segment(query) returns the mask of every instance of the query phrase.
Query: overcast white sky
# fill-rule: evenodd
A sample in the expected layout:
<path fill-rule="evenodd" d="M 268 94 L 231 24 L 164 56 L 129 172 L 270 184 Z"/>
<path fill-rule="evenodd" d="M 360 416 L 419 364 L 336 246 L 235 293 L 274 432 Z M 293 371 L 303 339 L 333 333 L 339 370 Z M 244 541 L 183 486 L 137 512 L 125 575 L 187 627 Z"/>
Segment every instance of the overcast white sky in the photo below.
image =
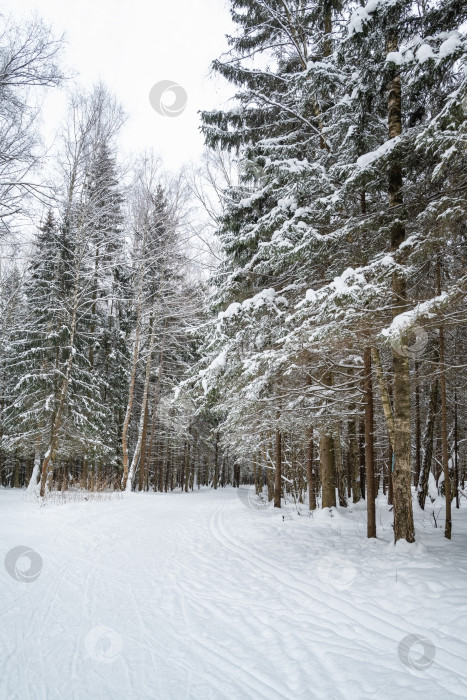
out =
<path fill-rule="evenodd" d="M 125 150 L 137 152 L 150 148 L 161 154 L 167 167 L 175 169 L 185 162 L 196 159 L 202 151 L 204 141 L 198 130 L 199 123 L 198 110 L 220 106 L 231 92 L 224 80 L 208 74 L 210 63 L 226 49 L 225 34 L 232 30 L 226 0 L 76 0 L 4 0 L 1 4 L 3 13 L 23 18 L 35 10 L 60 36 L 63 32 L 68 43 L 65 53 L 65 64 L 78 72 L 77 80 L 86 87 L 101 79 L 115 93 L 130 117 L 122 135 L 121 143 Z M 162 80 L 172 80 L 184 87 L 188 95 L 187 107 L 179 117 L 165 117 L 157 114 L 149 103 L 149 93 L 153 85 Z M 55 129 L 64 110 L 64 98 L 56 95 L 47 99 L 44 113 L 49 129 Z"/>

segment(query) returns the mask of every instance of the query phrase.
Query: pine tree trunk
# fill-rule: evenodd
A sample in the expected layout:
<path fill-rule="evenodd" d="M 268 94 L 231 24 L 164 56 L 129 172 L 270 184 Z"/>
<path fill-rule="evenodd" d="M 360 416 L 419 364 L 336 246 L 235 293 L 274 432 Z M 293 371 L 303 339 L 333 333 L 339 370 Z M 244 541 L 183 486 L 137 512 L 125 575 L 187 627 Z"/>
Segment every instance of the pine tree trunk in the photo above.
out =
<path fill-rule="evenodd" d="M 148 398 L 152 357 L 154 347 L 156 330 L 156 324 L 153 319 L 150 324 L 150 335 L 148 352 L 146 362 L 145 376 L 140 419 L 138 429 L 138 436 L 126 484 L 125 491 L 131 491 L 133 479 L 138 461 L 141 453 L 143 433 L 145 422 L 146 410 Z"/>
<path fill-rule="evenodd" d="M 275 433 L 275 463 L 274 486 L 274 507 L 281 508 L 282 479 L 282 437 L 279 429 L 277 426 Z"/>
<path fill-rule="evenodd" d="M 77 270 L 75 275 L 72 308 L 72 315 L 70 327 L 70 336 L 69 340 L 70 352 L 67 362 L 62 382 L 60 387 L 55 414 L 52 422 L 49 446 L 44 456 L 42 468 L 40 492 L 40 496 L 44 498 L 47 484 L 50 480 L 53 473 L 53 466 L 59 442 L 59 432 L 65 408 L 72 368 L 75 349 L 74 344 L 76 329 L 78 305 L 79 279 L 79 270 Z"/>
<path fill-rule="evenodd" d="M 121 486 L 122 490 L 127 490 L 129 460 L 128 449 L 128 433 L 132 412 L 133 405 L 137 366 L 139 357 L 139 347 L 141 327 L 141 309 L 139 307 L 137 317 L 132 362 L 131 369 L 129 391 L 126 411 L 122 431 L 122 454 L 123 472 Z M 131 488 L 131 480 L 130 482 L 130 490 Z"/>
<path fill-rule="evenodd" d="M 322 508 L 326 508 L 336 506 L 336 479 L 334 453 L 333 438 L 331 433 L 328 428 L 322 425 L 320 433 L 320 466 L 322 490 Z M 332 374 L 328 372 L 321 378 L 324 385 L 330 387 L 332 386 Z"/>
<path fill-rule="evenodd" d="M 184 489 L 187 494 L 189 490 L 189 477 L 190 455 L 190 445 L 187 440 L 187 442 L 186 457 L 184 465 L 184 469 L 185 473 L 184 475 L 185 487 Z"/>
<path fill-rule="evenodd" d="M 220 433 L 216 432 L 215 447 L 214 471 L 213 482 L 214 489 L 218 489 L 219 473 L 219 466 L 218 462 L 219 458 L 219 434 Z"/>
<path fill-rule="evenodd" d="M 444 477 L 444 485 L 446 505 L 445 536 L 447 539 L 451 539 L 452 533 L 452 519 L 451 506 L 452 502 L 451 481 L 449 467 L 448 440 L 447 413 L 446 376 L 444 329 L 442 325 L 439 330 L 439 352 L 440 374 L 441 410 L 441 430 L 442 452 L 442 461 Z"/>
<path fill-rule="evenodd" d="M 222 461 L 221 474 L 221 487 L 224 488 L 226 484 L 226 458 L 224 457 Z"/>
<path fill-rule="evenodd" d="M 139 466 L 139 479 L 138 490 L 141 491 L 144 489 L 146 472 L 147 441 L 147 430 L 149 411 L 149 402 L 147 401 L 145 407 L 143 425 L 141 445 L 141 456 Z"/>
<path fill-rule="evenodd" d="M 352 502 L 356 503 L 361 500 L 360 477 L 358 454 L 357 431 L 355 418 L 352 418 L 348 423 L 349 453 L 348 457 L 349 461 L 349 468 L 351 484 Z"/>
<path fill-rule="evenodd" d="M 334 461 L 333 439 L 331 434 L 327 433 L 323 433 L 320 437 L 320 462 L 322 489 L 322 508 L 326 508 L 336 506 L 335 468 Z"/>
<path fill-rule="evenodd" d="M 392 476 L 393 464 L 393 452 L 392 447 L 393 446 L 389 445 L 388 452 L 388 484 L 387 499 L 388 505 L 393 505 L 393 480 Z"/>
<path fill-rule="evenodd" d="M 368 346 L 364 352 L 364 378 L 363 382 L 365 413 L 365 461 L 366 473 L 367 495 L 367 538 L 376 538 L 375 490 L 374 463 L 373 406 L 373 395 L 371 373 L 371 350 Z"/>
<path fill-rule="evenodd" d="M 366 494 L 366 476 L 365 453 L 365 424 L 364 420 L 360 420 L 359 425 L 359 432 L 358 439 L 359 437 L 358 447 L 359 461 L 360 479 L 361 499 L 365 500 Z"/>
<path fill-rule="evenodd" d="M 433 442 L 436 417 L 439 401 L 439 383 L 437 378 L 431 385 L 429 404 L 426 425 L 423 440 L 424 452 L 421 467 L 420 475 L 417 490 L 417 495 L 420 507 L 423 509 L 425 508 L 425 503 L 428 492 L 428 486 L 429 476 L 431 469 L 433 453 Z"/>
<path fill-rule="evenodd" d="M 394 444 L 394 418 L 388 387 L 383 370 L 379 350 L 375 347 L 371 347 L 371 362 L 375 369 L 379 388 L 383 411 L 386 421 L 390 443 L 393 448 Z"/>
<path fill-rule="evenodd" d="M 37 482 L 40 470 L 41 455 L 40 454 L 40 448 L 36 447 L 34 459 L 34 463 L 32 473 L 27 488 L 27 492 L 30 493 L 34 492 L 37 486 Z"/>
<path fill-rule="evenodd" d="M 394 507 L 394 540 L 405 539 L 409 542 L 415 542 L 411 487 L 411 443 L 410 378 L 408 358 L 393 349 L 394 397 L 394 451 L 395 465 L 393 473 Z M 389 139 L 397 138 L 402 132 L 401 103 L 401 84 L 400 75 L 395 71 L 389 84 L 388 105 L 388 123 Z M 402 190 L 403 183 L 401 163 L 394 158 L 390 164 L 388 190 L 390 208 L 399 206 L 403 203 Z M 400 270 L 394 270 L 392 277 L 393 307 L 393 317 L 406 310 L 407 300 L 405 277 Z M 405 238 L 405 227 L 396 212 L 391 229 L 391 251 L 396 252 Z M 389 51 L 397 51 L 397 42 L 393 39 L 388 42 Z"/>
<path fill-rule="evenodd" d="M 458 412 L 457 391 L 456 387 L 454 395 L 454 462 L 455 484 L 456 509 L 459 509 L 460 505 L 459 492 L 459 478 L 458 455 Z"/>
<path fill-rule="evenodd" d="M 19 468 L 20 464 L 17 452 L 16 450 L 15 455 L 15 467 L 14 471 L 13 484 L 14 488 L 19 488 Z"/>
<path fill-rule="evenodd" d="M 416 384 L 415 395 L 415 463 L 414 486 L 417 487 L 419 480 L 421 465 L 421 433 L 420 410 L 420 397 L 419 374 L 419 364 L 416 360 L 415 365 Z"/>
<path fill-rule="evenodd" d="M 342 459 L 342 454 L 340 436 L 340 431 L 338 430 L 333 442 L 334 459 L 337 481 L 339 504 L 342 507 L 347 507 L 347 502 L 345 492 L 345 483 Z"/>
<path fill-rule="evenodd" d="M 314 511 L 316 508 L 316 502 L 313 469 L 313 454 L 314 450 L 313 431 L 312 425 L 309 429 L 308 435 L 306 455 L 306 463 L 307 485 L 308 492 L 309 510 Z"/>

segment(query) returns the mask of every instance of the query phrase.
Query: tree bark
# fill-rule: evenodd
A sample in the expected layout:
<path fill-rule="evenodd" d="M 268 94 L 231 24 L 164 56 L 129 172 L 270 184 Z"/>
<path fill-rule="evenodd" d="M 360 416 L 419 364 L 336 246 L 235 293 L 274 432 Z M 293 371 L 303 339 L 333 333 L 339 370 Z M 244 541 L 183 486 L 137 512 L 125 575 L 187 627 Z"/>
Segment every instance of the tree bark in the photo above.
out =
<path fill-rule="evenodd" d="M 371 350 L 368 346 L 364 352 L 364 378 L 363 382 L 365 413 L 365 464 L 367 491 L 367 538 L 376 538 L 375 488 L 374 465 L 374 446 L 373 442 L 374 438 L 373 433 L 374 428 L 373 411 L 373 396 L 371 372 Z"/>
<path fill-rule="evenodd" d="M 356 420 L 353 419 L 348 422 L 349 450 L 349 460 L 351 484 L 352 500 L 354 504 L 361 500 L 360 475 L 358 455 L 357 430 L 356 429 Z"/>
<path fill-rule="evenodd" d="M 72 315 L 70 327 L 70 336 L 69 341 L 70 349 L 70 353 L 68 357 L 64 374 L 57 399 L 57 405 L 54 418 L 52 422 L 49 446 L 44 456 L 42 468 L 40 492 L 40 496 L 44 498 L 47 484 L 53 473 L 53 466 L 57 450 L 58 450 L 59 432 L 65 408 L 72 368 L 75 350 L 74 345 L 74 340 L 76 331 L 78 304 L 79 282 L 79 268 L 75 273 L 73 298 L 72 305 Z"/>
<path fill-rule="evenodd" d="M 275 436 L 275 463 L 274 486 L 274 507 L 281 508 L 282 482 L 282 436 L 279 427 L 276 427 Z"/>
<path fill-rule="evenodd" d="M 322 489 L 322 508 L 336 506 L 336 483 L 335 464 L 333 444 L 333 438 L 332 434 L 327 427 L 323 425 L 320 432 L 320 465 Z M 330 387 L 332 386 L 332 374 L 327 371 L 322 380 L 324 385 Z"/>
<path fill-rule="evenodd" d="M 141 455 L 139 467 L 139 479 L 138 490 L 141 491 L 144 489 L 145 482 L 146 462 L 146 456 L 147 428 L 149 413 L 149 402 L 146 402 L 145 410 L 144 412 L 143 427 L 141 445 Z"/>
<path fill-rule="evenodd" d="M 414 485 L 416 488 L 418 484 L 421 466 L 421 434 L 420 411 L 420 397 L 419 374 L 419 364 L 416 360 L 415 365 L 416 384 L 415 393 L 415 462 Z"/>
<path fill-rule="evenodd" d="M 449 467 L 448 438 L 447 415 L 446 369 L 445 362 L 445 352 L 444 329 L 441 325 L 439 331 L 439 353 L 440 375 L 441 409 L 441 430 L 442 452 L 442 461 L 444 477 L 444 486 L 446 505 L 445 532 L 444 532 L 446 539 L 451 539 L 452 533 L 452 518 L 451 505 L 452 501 L 451 482 Z"/>
<path fill-rule="evenodd" d="M 429 403 L 426 426 L 423 439 L 424 451 L 417 491 L 417 495 L 420 507 L 424 510 L 428 489 L 428 481 L 431 468 L 433 453 L 433 442 L 436 417 L 439 401 L 439 382 L 437 378 L 431 386 Z"/>
<path fill-rule="evenodd" d="M 366 483 L 365 460 L 365 425 L 364 420 L 360 420 L 359 425 L 359 441 L 358 445 L 359 463 L 360 481 L 361 499 L 365 500 L 366 494 Z"/>
<path fill-rule="evenodd" d="M 34 458 L 34 463 L 32 473 L 27 488 L 27 492 L 31 493 L 34 492 L 37 486 L 37 482 L 40 471 L 40 463 L 41 461 L 40 448 L 36 446 Z"/>
<path fill-rule="evenodd" d="M 130 378 L 129 392 L 127 406 L 122 431 L 122 451 L 123 473 L 121 486 L 123 491 L 127 489 L 129 460 L 128 451 L 128 431 L 131 418 L 134 399 L 134 393 L 136 377 L 136 373 L 139 355 L 139 347 L 141 327 L 141 308 L 138 308 L 136 327 Z"/>
<path fill-rule="evenodd" d="M 393 505 L 393 479 L 392 475 L 393 471 L 393 452 L 392 447 L 393 446 L 389 445 L 388 454 L 388 490 L 387 497 L 388 505 Z"/>
<path fill-rule="evenodd" d="M 393 474 L 394 504 L 394 540 L 405 539 L 409 542 L 415 542 L 411 488 L 412 476 L 411 472 L 410 375 L 408 358 L 393 349 L 394 396 L 394 452 L 395 464 Z M 396 68 L 388 87 L 388 131 L 390 140 L 402 134 L 401 102 L 401 80 Z M 388 190 L 390 208 L 399 207 L 403 202 L 402 189 L 403 183 L 401 163 L 394 156 L 389 167 Z M 407 297 L 405 277 L 400 269 L 395 269 L 392 276 L 393 308 L 393 318 L 407 309 Z M 405 238 L 405 228 L 400 215 L 395 214 L 391 229 L 391 251 L 396 252 Z M 397 51 L 397 41 L 393 36 L 388 42 L 388 51 Z"/>
<path fill-rule="evenodd" d="M 386 421 L 390 443 L 392 448 L 394 447 L 394 418 L 387 382 L 384 375 L 379 350 L 375 347 L 371 347 L 371 362 L 375 369 L 379 387 L 383 411 Z"/>
<path fill-rule="evenodd" d="M 214 473 L 213 479 L 213 483 L 214 489 L 218 489 L 219 471 L 218 467 L 219 451 L 219 434 L 220 433 L 216 432 L 215 447 Z M 256 467 L 256 461 L 255 464 Z"/>
<path fill-rule="evenodd" d="M 306 466 L 307 484 L 308 492 L 309 510 L 314 511 L 316 508 L 316 502 L 314 481 L 313 474 L 313 454 L 314 450 L 313 431 L 313 427 L 309 428 L 308 436 L 306 454 Z"/>
<path fill-rule="evenodd" d="M 340 433 L 338 429 L 337 434 L 334 438 L 333 445 L 335 469 L 336 473 L 339 503 L 340 507 L 347 507 L 347 503 L 345 489 L 345 482 L 343 466 Z"/>
<path fill-rule="evenodd" d="M 459 498 L 459 479 L 458 456 L 458 414 L 457 391 L 456 387 L 454 395 L 454 461 L 455 483 L 456 509 L 459 509 L 460 505 Z"/>

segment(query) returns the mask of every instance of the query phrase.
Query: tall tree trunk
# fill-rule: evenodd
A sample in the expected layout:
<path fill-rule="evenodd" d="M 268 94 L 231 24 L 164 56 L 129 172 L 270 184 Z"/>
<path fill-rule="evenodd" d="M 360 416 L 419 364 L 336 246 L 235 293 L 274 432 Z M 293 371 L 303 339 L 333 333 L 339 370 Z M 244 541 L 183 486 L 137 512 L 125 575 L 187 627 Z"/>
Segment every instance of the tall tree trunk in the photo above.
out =
<path fill-rule="evenodd" d="M 338 427 L 337 429 L 337 433 L 334 438 L 333 446 L 335 467 L 336 472 L 338 492 L 339 504 L 342 507 L 347 507 L 347 503 L 345 491 L 345 480 L 343 466 L 341 445 L 340 432 Z"/>
<path fill-rule="evenodd" d="M 316 510 L 316 502 L 313 469 L 313 454 L 314 450 L 313 431 L 313 427 L 309 428 L 308 436 L 306 454 L 306 466 L 307 482 L 309 506 L 309 510 Z"/>
<path fill-rule="evenodd" d="M 421 464 L 421 434 L 420 411 L 420 397 L 419 374 L 419 363 L 415 360 L 415 379 L 416 383 L 415 394 L 415 463 L 414 486 L 417 487 L 419 479 Z"/>
<path fill-rule="evenodd" d="M 364 377 L 363 381 L 365 414 L 365 461 L 366 473 L 367 495 L 367 537 L 372 538 L 376 537 L 375 488 L 374 463 L 373 406 L 373 396 L 371 372 L 371 350 L 368 346 L 364 351 Z"/>
<path fill-rule="evenodd" d="M 394 446 L 394 419 L 388 386 L 383 370 L 379 350 L 375 347 L 371 347 L 371 358 L 370 365 L 372 364 L 375 369 L 379 388 L 383 411 L 385 418 L 390 442 L 392 449 Z"/>
<path fill-rule="evenodd" d="M 126 491 L 131 491 L 133 478 L 140 455 L 141 451 L 144 424 L 145 420 L 145 415 L 148 398 L 153 349 L 154 348 L 156 328 L 157 324 L 153 320 L 150 325 L 151 330 L 150 335 L 148 353 L 146 361 L 145 377 L 142 401 L 140 420 L 138 428 L 138 436 L 125 488 Z"/>
<path fill-rule="evenodd" d="M 351 495 L 353 503 L 357 503 L 361 500 L 360 479 L 358 452 L 357 427 L 357 420 L 355 415 L 356 411 L 356 404 L 352 402 L 349 406 L 349 412 L 352 416 L 347 423 L 348 447 L 348 462 L 349 498 Z M 351 368 L 348 372 L 350 381 L 353 381 L 353 376 L 354 372 Z"/>
<path fill-rule="evenodd" d="M 388 505 L 393 505 L 393 476 L 392 478 L 393 470 L 393 450 L 391 445 L 389 445 L 388 454 L 388 488 L 387 499 Z"/>
<path fill-rule="evenodd" d="M 411 446 L 410 375 L 408 358 L 393 349 L 394 391 L 394 448 L 395 464 L 393 474 L 394 504 L 394 540 L 405 539 L 409 542 L 415 542 L 411 488 Z M 389 84 L 388 105 L 388 125 L 389 139 L 397 138 L 402 132 L 401 103 L 401 83 L 400 76 L 396 68 Z M 388 191 L 390 208 L 398 207 L 403 203 L 402 189 L 403 183 L 401 162 L 393 157 L 389 169 Z M 395 269 L 392 276 L 393 312 L 394 317 L 407 309 L 407 297 L 405 277 L 401 269 Z M 398 214 L 394 214 L 394 220 L 391 227 L 391 251 L 396 252 L 405 238 L 405 228 Z M 397 40 L 393 36 L 388 42 L 388 51 L 397 51 Z"/>
<path fill-rule="evenodd" d="M 282 436 L 279 427 L 276 427 L 275 436 L 275 463 L 274 486 L 274 507 L 281 508 L 282 480 Z"/>
<path fill-rule="evenodd" d="M 221 487 L 224 488 L 226 484 L 226 459 L 224 456 L 222 460 L 221 475 Z"/>
<path fill-rule="evenodd" d="M 428 489 L 429 476 L 431 469 L 433 454 L 433 442 L 436 417 L 439 401 L 439 382 L 436 378 L 431 385 L 429 404 L 426 425 L 423 438 L 423 442 L 424 452 L 421 467 L 420 475 L 417 490 L 417 495 L 420 507 L 424 510 Z"/>
<path fill-rule="evenodd" d="M 127 489 L 129 460 L 128 449 L 128 434 L 134 400 L 134 394 L 137 368 L 139 356 L 139 349 L 141 326 L 141 315 L 142 311 L 139 307 L 137 314 L 136 326 L 130 377 L 129 391 L 126 411 L 122 431 L 122 453 L 123 473 L 121 486 L 123 491 Z M 130 488 L 131 490 L 131 481 Z"/>
<path fill-rule="evenodd" d="M 214 470 L 213 483 L 214 489 L 218 489 L 219 473 L 219 433 L 216 431 L 215 448 Z"/>
<path fill-rule="evenodd" d="M 336 478 L 333 439 L 330 429 L 323 425 L 320 430 L 320 466 L 322 489 L 322 508 L 336 506 Z M 326 387 L 331 387 L 333 381 L 331 372 L 326 372 L 321 380 Z"/>
<path fill-rule="evenodd" d="M 358 448 L 359 461 L 360 481 L 361 499 L 365 500 L 366 494 L 366 475 L 365 452 L 365 424 L 364 420 L 359 420 L 359 432 L 358 439 L 359 437 Z"/>
<path fill-rule="evenodd" d="M 456 387 L 454 397 L 454 461 L 455 483 L 456 509 L 459 509 L 460 505 L 459 498 L 459 479 L 458 456 L 458 414 L 457 391 Z"/>
<path fill-rule="evenodd" d="M 19 473 L 20 463 L 17 451 L 16 449 L 15 454 L 15 466 L 13 480 L 13 484 L 14 488 L 19 488 Z"/>
<path fill-rule="evenodd" d="M 348 423 L 349 453 L 348 457 L 349 461 L 349 468 L 351 484 L 352 500 L 354 504 L 361 500 L 360 479 L 358 453 L 357 432 L 356 419 L 352 418 Z"/>
<path fill-rule="evenodd" d="M 35 450 L 33 470 L 27 488 L 27 492 L 31 493 L 34 492 L 37 486 L 37 482 L 40 470 L 40 465 L 41 459 L 40 448 L 38 444 Z"/>
<path fill-rule="evenodd" d="M 439 357 L 440 379 L 441 407 L 441 430 L 442 452 L 442 461 L 444 477 L 444 485 L 446 505 L 445 532 L 445 537 L 451 540 L 452 532 L 452 518 L 451 505 L 452 501 L 451 482 L 449 467 L 448 436 L 447 401 L 446 378 L 445 347 L 444 325 L 439 326 Z M 437 264 L 437 272 L 438 294 L 441 295 L 441 262 L 438 257 Z"/>
<path fill-rule="evenodd" d="M 44 456 L 42 467 L 40 494 L 44 498 L 47 484 L 53 473 L 53 467 L 59 441 L 59 433 L 66 404 L 73 363 L 75 349 L 74 342 L 76 330 L 79 293 L 79 269 L 75 271 L 74 287 L 72 305 L 72 314 L 70 326 L 70 333 L 69 344 L 70 350 L 57 399 L 55 414 L 52 421 L 50 436 L 49 446 Z"/>
<path fill-rule="evenodd" d="M 334 460 L 333 439 L 331 433 L 323 432 L 320 436 L 320 463 L 322 487 L 322 508 L 326 508 L 336 506 L 335 468 Z"/>
<path fill-rule="evenodd" d="M 143 427 L 141 445 L 141 454 L 139 468 L 139 479 L 138 490 L 141 491 L 144 489 L 145 483 L 146 470 L 147 438 L 147 429 L 149 413 L 149 402 L 146 402 L 143 423 Z"/>

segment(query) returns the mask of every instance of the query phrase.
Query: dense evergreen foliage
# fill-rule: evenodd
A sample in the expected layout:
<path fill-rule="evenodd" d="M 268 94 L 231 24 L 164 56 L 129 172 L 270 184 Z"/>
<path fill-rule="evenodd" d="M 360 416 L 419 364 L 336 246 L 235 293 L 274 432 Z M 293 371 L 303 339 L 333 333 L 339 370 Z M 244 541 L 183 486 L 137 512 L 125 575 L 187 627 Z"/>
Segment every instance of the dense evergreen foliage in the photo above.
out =
<path fill-rule="evenodd" d="M 15 258 L 1 273 L 1 483 L 41 490 L 67 487 L 165 489 L 248 482 L 280 507 L 283 498 L 326 508 L 367 499 L 369 537 L 376 535 L 374 498 L 380 485 L 394 509 L 395 539 L 414 540 L 412 502 L 440 493 L 446 496 L 446 537 L 451 535 L 450 504 L 462 486 L 465 471 L 466 367 L 466 206 L 467 42 L 464 32 L 467 10 L 462 2 L 371 0 L 366 4 L 336 0 L 230 0 L 234 30 L 227 55 L 213 62 L 213 69 L 236 88 L 233 107 L 202 113 L 202 129 L 208 146 L 206 196 L 186 175 L 171 179 L 149 155 L 124 173 L 116 144 L 124 118 L 119 106 L 103 85 L 72 98 L 64 138 L 57 152 L 54 190 L 34 238 L 26 268 L 20 269 Z M 58 49 L 42 24 L 26 29 L 38 52 L 37 65 L 22 87 L 7 56 L 22 49 L 15 41 L 0 48 L 0 54 L 13 69 L 0 98 L 0 112 L 11 120 L 28 114 L 23 88 L 57 84 L 62 79 L 54 60 Z M 23 218 L 34 192 L 23 170 L 35 159 L 33 123 L 23 126 L 21 155 L 3 138 L 4 156 L 19 167 L 0 172 L 5 246 L 12 246 L 15 215 Z M 200 210 L 192 207 L 193 194 L 207 207 L 221 259 L 208 281 L 201 275 L 190 235 L 199 228 Z M 222 186 L 216 178 L 216 164 L 225 177 L 227 161 L 237 173 Z"/>

